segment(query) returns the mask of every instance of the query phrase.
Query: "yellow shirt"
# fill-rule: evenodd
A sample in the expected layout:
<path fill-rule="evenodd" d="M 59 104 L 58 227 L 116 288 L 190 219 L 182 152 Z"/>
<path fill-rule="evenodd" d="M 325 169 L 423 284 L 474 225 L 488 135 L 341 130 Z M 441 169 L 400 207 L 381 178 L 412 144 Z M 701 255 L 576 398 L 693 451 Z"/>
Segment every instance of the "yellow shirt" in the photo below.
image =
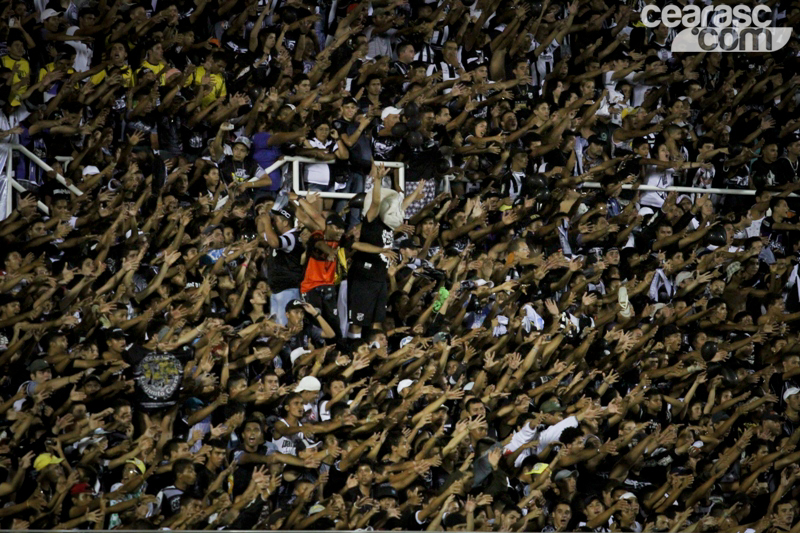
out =
<path fill-rule="evenodd" d="M 159 80 L 159 84 L 162 86 L 166 84 L 166 73 L 169 67 L 166 63 L 155 65 L 143 60 L 140 68 L 137 72 L 137 75 L 141 76 L 144 69 L 148 69 L 158 76 Z"/>
<path fill-rule="evenodd" d="M 135 82 L 133 71 L 129 65 L 124 65 L 118 68 L 122 77 L 122 87 L 129 88 L 133 87 Z M 105 69 L 92 76 L 90 80 L 93 85 L 99 85 L 108 75 L 107 69 Z"/>
<path fill-rule="evenodd" d="M 12 59 L 10 56 L 6 55 L 1 58 L 3 67 L 13 71 L 16 66 L 13 79 L 12 85 L 19 83 L 21 80 L 30 76 L 30 66 L 28 61 L 24 58 L 17 60 Z M 22 85 L 11 93 L 11 106 L 18 106 L 22 103 L 18 98 L 27 91 L 28 87 L 27 85 Z"/>
<path fill-rule="evenodd" d="M 185 81 L 185 86 L 189 86 L 192 85 L 197 87 L 202 86 L 204 77 L 208 75 L 211 80 L 213 88 L 211 92 L 204 97 L 201 103 L 203 107 L 210 105 L 215 100 L 223 98 L 227 95 L 226 85 L 223 77 L 218 74 L 209 74 L 204 67 L 200 66 L 195 71 L 190 78 Z"/>
<path fill-rule="evenodd" d="M 64 78 L 58 82 L 54 83 L 45 89 L 45 99 L 47 101 L 53 97 L 55 97 L 61 85 L 59 84 L 64 82 Z M 40 69 L 38 80 L 40 81 L 48 74 L 55 70 L 55 63 L 48 63 L 45 67 Z M 66 73 L 67 76 L 71 76 L 76 72 L 71 66 Z M 78 88 L 80 84 L 76 83 L 74 87 Z"/>

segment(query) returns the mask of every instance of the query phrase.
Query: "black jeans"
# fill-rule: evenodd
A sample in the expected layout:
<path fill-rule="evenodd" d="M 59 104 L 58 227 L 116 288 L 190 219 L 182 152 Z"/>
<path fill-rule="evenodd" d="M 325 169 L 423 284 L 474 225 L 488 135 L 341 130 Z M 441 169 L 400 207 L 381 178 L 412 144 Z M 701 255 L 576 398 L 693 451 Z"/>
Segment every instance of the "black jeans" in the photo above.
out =
<path fill-rule="evenodd" d="M 340 335 L 339 321 L 338 314 L 338 286 L 332 285 L 325 285 L 316 287 L 305 294 L 305 300 L 319 310 L 325 320 L 336 333 L 337 339 Z"/>

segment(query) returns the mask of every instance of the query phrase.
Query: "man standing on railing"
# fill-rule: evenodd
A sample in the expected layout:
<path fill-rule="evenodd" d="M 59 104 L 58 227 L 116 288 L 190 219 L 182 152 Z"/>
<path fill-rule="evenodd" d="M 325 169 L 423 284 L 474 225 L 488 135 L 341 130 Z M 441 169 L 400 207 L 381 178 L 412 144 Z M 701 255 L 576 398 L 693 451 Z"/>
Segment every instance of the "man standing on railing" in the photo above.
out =
<path fill-rule="evenodd" d="M 287 320 L 285 308 L 290 301 L 300 299 L 300 285 L 303 278 L 302 257 L 305 251 L 304 245 L 300 242 L 299 233 L 294 226 L 294 216 L 285 209 L 272 211 L 270 216 L 265 217 L 263 237 L 271 249 L 268 256 L 268 283 L 272 293 L 270 298 L 271 312 L 276 317 L 275 321 L 282 326 L 286 326 Z"/>

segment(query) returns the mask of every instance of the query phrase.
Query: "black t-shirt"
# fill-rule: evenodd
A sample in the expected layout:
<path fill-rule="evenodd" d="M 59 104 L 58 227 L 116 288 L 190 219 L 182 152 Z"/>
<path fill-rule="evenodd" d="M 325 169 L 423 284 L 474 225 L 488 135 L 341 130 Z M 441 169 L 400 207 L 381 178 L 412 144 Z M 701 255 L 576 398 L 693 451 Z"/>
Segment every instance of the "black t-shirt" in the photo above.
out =
<path fill-rule="evenodd" d="M 163 114 L 159 116 L 158 126 L 159 144 L 160 149 L 170 152 L 183 152 L 182 134 L 184 119 L 180 114 L 171 115 L 167 114 Z"/>
<path fill-rule="evenodd" d="M 761 159 L 759 159 L 752 164 L 751 171 L 752 178 L 756 188 L 774 187 L 787 183 L 780 180 L 781 177 L 778 162 L 768 164 Z"/>
<path fill-rule="evenodd" d="M 371 142 L 373 154 L 376 161 L 391 161 L 396 159 L 396 154 L 399 147 L 402 142 L 402 138 L 391 136 L 379 136 L 378 132 L 384 128 L 382 123 L 374 128 Z"/>
<path fill-rule="evenodd" d="M 405 144 L 404 153 L 408 155 L 406 159 L 406 183 L 411 182 L 417 182 L 423 180 L 429 180 L 433 178 L 436 166 L 435 165 L 441 156 L 439 144 L 436 140 L 423 135 L 423 142 L 421 146 L 417 147 L 412 147 L 406 142 Z"/>
<path fill-rule="evenodd" d="M 287 340 L 284 344 L 279 355 L 280 355 L 283 368 L 291 368 L 291 363 L 290 354 L 294 349 L 301 348 L 311 350 L 324 345 L 324 340 L 322 336 L 322 329 L 315 325 L 306 322 L 302 330 L 298 333 Z"/>
<path fill-rule="evenodd" d="M 234 182 L 247 182 L 254 178 L 258 175 L 259 167 L 258 163 L 252 158 L 248 158 L 240 162 L 234 161 L 232 157 L 227 156 L 220 162 L 219 169 L 220 176 L 229 183 Z"/>
<path fill-rule="evenodd" d="M 367 279 L 377 281 L 386 281 L 387 275 L 388 259 L 383 255 L 356 251 L 353 256 L 352 265 L 348 274 L 348 279 Z M 377 216 L 371 222 L 366 219 L 362 222 L 360 241 L 369 244 L 383 248 L 390 248 L 393 244 L 393 231 Z"/>
<path fill-rule="evenodd" d="M 369 139 L 363 133 L 349 149 L 349 167 L 353 170 L 367 175 L 371 169 L 372 163 L 372 148 Z M 359 127 L 358 123 L 349 121 L 343 119 L 339 119 L 334 121 L 333 125 L 339 134 L 352 135 Z"/>
<path fill-rule="evenodd" d="M 302 257 L 305 249 L 294 228 L 279 237 L 280 248 L 273 249 L 268 259 L 268 282 L 273 293 L 278 293 L 288 289 L 299 288 L 304 275 L 304 269 L 302 265 Z"/>
<path fill-rule="evenodd" d="M 197 124 L 191 127 L 184 122 L 181 126 L 182 143 L 184 151 L 191 159 L 195 159 L 201 156 L 206 146 L 206 141 L 208 138 L 208 127 L 205 123 Z"/>
<path fill-rule="evenodd" d="M 795 183 L 800 181 L 800 159 L 792 163 L 785 157 L 781 157 L 776 163 L 778 180 L 782 183 Z"/>
<path fill-rule="evenodd" d="M 761 230 L 761 235 L 769 237 L 769 247 L 777 258 L 784 258 L 790 250 L 788 245 L 790 239 L 789 232 L 782 230 L 775 230 L 774 227 L 775 222 L 772 217 L 767 217 L 762 221 Z"/>

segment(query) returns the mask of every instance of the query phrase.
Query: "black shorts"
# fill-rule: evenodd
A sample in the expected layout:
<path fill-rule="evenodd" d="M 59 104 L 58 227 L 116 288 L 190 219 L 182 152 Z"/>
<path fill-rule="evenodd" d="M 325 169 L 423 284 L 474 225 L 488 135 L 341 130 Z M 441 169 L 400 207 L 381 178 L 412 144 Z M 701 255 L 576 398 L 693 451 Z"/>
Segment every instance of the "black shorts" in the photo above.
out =
<path fill-rule="evenodd" d="M 388 301 L 388 281 L 379 281 L 348 278 L 348 322 L 360 326 L 369 326 L 375 323 L 383 323 L 386 317 L 386 309 Z"/>

